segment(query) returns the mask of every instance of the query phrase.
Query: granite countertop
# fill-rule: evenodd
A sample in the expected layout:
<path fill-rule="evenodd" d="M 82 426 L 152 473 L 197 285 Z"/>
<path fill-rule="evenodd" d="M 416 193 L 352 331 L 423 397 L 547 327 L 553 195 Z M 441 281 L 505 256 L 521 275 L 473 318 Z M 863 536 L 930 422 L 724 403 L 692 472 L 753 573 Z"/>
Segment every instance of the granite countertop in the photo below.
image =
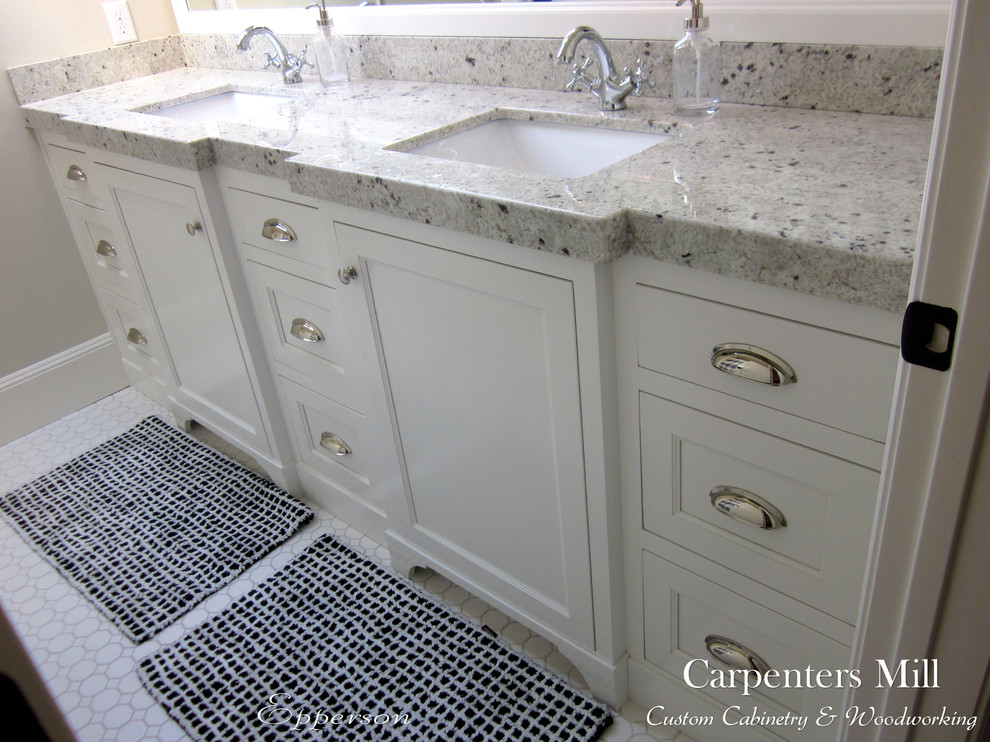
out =
<path fill-rule="evenodd" d="M 185 68 L 134 79 L 22 106 L 27 123 L 36 129 L 56 131 L 81 144 L 185 168 L 200 169 L 219 164 L 285 179 L 300 194 L 582 259 L 608 263 L 630 252 L 700 269 L 895 312 L 902 310 L 906 300 L 919 221 L 932 126 L 930 119 L 725 104 L 715 118 L 679 121 L 669 100 L 630 97 L 628 111 L 600 115 L 593 95 L 470 85 L 366 80 L 324 89 L 316 80 L 286 87 L 274 73 Z M 562 178 L 407 154 L 383 147 L 470 119 L 482 120 L 499 116 L 579 123 L 673 134 L 672 139 L 583 178 Z M 188 122 L 136 112 L 231 89 L 289 95 L 295 100 L 251 121 Z"/>

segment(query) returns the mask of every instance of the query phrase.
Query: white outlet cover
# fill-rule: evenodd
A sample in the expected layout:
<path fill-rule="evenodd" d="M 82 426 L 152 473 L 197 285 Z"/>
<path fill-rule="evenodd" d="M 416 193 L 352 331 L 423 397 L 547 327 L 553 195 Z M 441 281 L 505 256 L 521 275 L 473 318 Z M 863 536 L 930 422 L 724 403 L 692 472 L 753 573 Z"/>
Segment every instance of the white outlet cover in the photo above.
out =
<path fill-rule="evenodd" d="M 112 41 L 116 45 L 134 42 L 138 40 L 136 32 L 126 0 L 108 0 L 102 4 L 110 29 Z"/>

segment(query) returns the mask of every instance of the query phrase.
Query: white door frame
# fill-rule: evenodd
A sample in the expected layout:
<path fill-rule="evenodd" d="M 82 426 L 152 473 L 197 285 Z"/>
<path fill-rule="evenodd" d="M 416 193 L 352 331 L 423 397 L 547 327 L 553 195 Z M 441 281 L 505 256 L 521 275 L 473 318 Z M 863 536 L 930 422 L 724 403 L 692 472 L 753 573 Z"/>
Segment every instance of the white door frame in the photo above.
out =
<path fill-rule="evenodd" d="M 990 96 L 988 91 L 990 3 L 985 0 L 957 0 L 951 14 L 911 299 L 956 309 L 960 316 L 952 368 L 945 373 L 901 363 L 878 510 L 878 528 L 872 550 L 863 608 L 854 649 L 854 666 L 861 670 L 863 686 L 848 693 L 845 708 L 875 709 L 878 714 L 899 716 L 903 710 L 947 708 L 947 714 L 972 715 L 978 703 L 990 652 L 986 617 L 980 633 L 954 636 L 939 626 L 943 616 L 971 616 L 986 609 L 986 574 L 973 574 L 975 591 L 947 590 L 948 577 L 966 584 L 973 563 L 962 558 L 974 548 L 986 551 L 986 537 L 959 541 L 963 551 L 954 548 L 968 500 L 982 480 L 972 477 L 980 456 L 984 403 L 988 391 L 990 302 Z M 892 742 L 910 739 L 946 742 L 967 739 L 966 727 L 873 725 L 866 727 L 845 727 L 842 738 L 850 742 Z M 941 689 L 877 688 L 877 658 L 888 661 L 938 658 Z M 974 526 L 985 535 L 990 529 L 990 520 Z M 985 507 L 973 516 L 987 517 Z"/>

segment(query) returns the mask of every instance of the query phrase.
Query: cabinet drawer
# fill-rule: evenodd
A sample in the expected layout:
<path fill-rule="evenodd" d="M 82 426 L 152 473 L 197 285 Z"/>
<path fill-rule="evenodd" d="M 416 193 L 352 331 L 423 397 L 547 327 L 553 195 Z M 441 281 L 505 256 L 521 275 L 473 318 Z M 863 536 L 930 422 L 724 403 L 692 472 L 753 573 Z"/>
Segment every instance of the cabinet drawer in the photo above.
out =
<path fill-rule="evenodd" d="M 274 360 L 318 380 L 321 387 L 351 399 L 359 398 L 359 388 L 351 361 L 353 351 L 348 344 L 336 289 L 253 262 L 248 260 L 248 274 L 256 297 L 265 339 Z"/>
<path fill-rule="evenodd" d="M 79 151 L 47 143 L 46 147 L 56 184 L 65 197 L 106 211 L 111 205 L 106 185 L 98 175 L 89 156 Z"/>
<path fill-rule="evenodd" d="M 135 302 L 139 302 L 141 295 L 135 265 L 131 249 L 114 217 L 107 212 L 70 200 L 67 205 L 84 258 L 90 267 L 92 275 L 99 281 L 112 285 L 115 292 Z"/>
<path fill-rule="evenodd" d="M 855 622 L 879 483 L 877 472 L 701 412 L 641 392 L 640 415 L 643 527 L 648 531 L 691 550 L 722 566 L 792 597 L 850 624 Z"/>
<path fill-rule="evenodd" d="M 894 346 L 644 285 L 635 285 L 636 340 L 639 366 L 881 442 L 885 440 L 898 353 Z M 744 344 L 773 353 L 792 367 L 797 381 L 779 386 L 754 382 L 716 369 L 711 362 L 714 347 L 721 344 Z"/>
<path fill-rule="evenodd" d="M 283 377 L 278 377 L 286 404 L 286 410 L 302 462 L 314 469 L 339 487 L 363 498 L 368 496 L 377 478 L 379 469 L 376 442 L 369 439 L 368 424 L 364 416 L 314 391 Z"/>
<path fill-rule="evenodd" d="M 691 685 L 725 705 L 737 707 L 743 715 L 750 715 L 755 707 L 758 714 L 782 715 L 788 713 L 810 716 L 807 726 L 800 732 L 795 727 L 768 725 L 768 729 L 788 739 L 813 740 L 833 740 L 837 731 L 830 727 L 819 727 L 814 723 L 823 707 L 840 708 L 845 687 L 850 685 L 848 669 L 852 658 L 849 648 L 744 597 L 718 586 L 647 551 L 642 551 L 646 660 L 674 676 L 686 685 L 685 668 L 693 660 L 687 672 Z M 731 667 L 715 657 L 710 651 L 717 652 L 719 639 L 725 639 L 742 651 L 760 658 L 768 668 L 779 671 L 778 688 L 755 687 L 745 696 L 741 686 L 744 673 L 736 671 L 736 688 L 715 687 L 720 680 L 712 671 L 724 670 L 726 682 Z M 808 687 L 806 668 L 811 668 L 812 687 Z M 817 672 L 823 671 L 820 682 L 814 678 Z"/>
<path fill-rule="evenodd" d="M 164 347 L 153 320 L 149 314 L 133 303 L 100 286 L 97 290 L 97 294 L 103 307 L 109 328 L 117 343 L 123 359 L 142 372 L 167 384 L 172 384 L 172 375 L 167 363 L 167 357 Z"/>
<path fill-rule="evenodd" d="M 328 270 L 337 268 L 332 259 L 318 209 L 310 206 L 254 193 L 236 188 L 228 187 L 225 192 L 225 201 L 232 231 L 239 242 L 276 253 Z"/>

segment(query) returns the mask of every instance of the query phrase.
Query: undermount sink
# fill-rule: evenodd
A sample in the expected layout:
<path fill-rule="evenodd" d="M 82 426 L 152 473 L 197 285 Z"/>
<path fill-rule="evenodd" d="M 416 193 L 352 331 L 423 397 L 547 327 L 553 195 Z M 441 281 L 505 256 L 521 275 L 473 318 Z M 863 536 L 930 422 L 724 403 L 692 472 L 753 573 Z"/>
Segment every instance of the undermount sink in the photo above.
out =
<path fill-rule="evenodd" d="M 197 122 L 224 119 L 249 119 L 278 112 L 280 105 L 293 102 L 296 98 L 289 96 L 261 93 L 235 91 L 229 91 L 211 95 L 194 100 L 142 112 L 153 115 Z"/>
<path fill-rule="evenodd" d="M 389 148 L 407 153 L 563 177 L 583 177 L 672 138 L 670 134 L 623 130 L 525 119 L 499 118 L 476 125 L 453 134 L 441 136 L 407 149 L 400 143 Z"/>

